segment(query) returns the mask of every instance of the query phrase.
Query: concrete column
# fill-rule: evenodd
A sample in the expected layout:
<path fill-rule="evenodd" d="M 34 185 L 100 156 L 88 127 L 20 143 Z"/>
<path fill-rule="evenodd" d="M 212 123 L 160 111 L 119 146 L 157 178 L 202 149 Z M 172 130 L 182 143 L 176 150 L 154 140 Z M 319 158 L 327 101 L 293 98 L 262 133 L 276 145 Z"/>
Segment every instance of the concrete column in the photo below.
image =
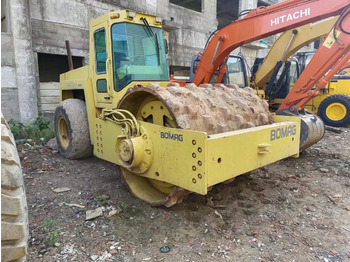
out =
<path fill-rule="evenodd" d="M 146 0 L 145 3 L 146 1 L 145 5 L 146 3 L 146 10 L 148 14 L 151 14 L 156 15 L 157 9 L 157 0 Z"/>
<path fill-rule="evenodd" d="M 209 0 L 202 0 L 202 12 L 206 15 L 208 15 L 215 18 L 216 20 L 217 6 L 217 1 Z"/>
<path fill-rule="evenodd" d="M 9 0 L 10 19 L 13 38 L 13 42 L 16 70 L 16 76 L 18 89 L 19 111 L 20 119 L 22 122 L 27 124 L 34 121 L 38 116 L 37 94 L 35 72 L 34 55 L 32 47 L 32 35 L 28 0 Z"/>
<path fill-rule="evenodd" d="M 253 9 L 257 8 L 257 0 L 239 0 L 239 12 L 244 11 L 242 10 Z"/>
<path fill-rule="evenodd" d="M 163 20 L 170 20 L 169 11 L 169 0 L 157 0 L 157 8 L 156 12 L 158 16 L 162 17 Z"/>
<path fill-rule="evenodd" d="M 204 24 L 206 25 L 204 30 L 208 38 L 211 33 L 212 32 L 216 30 L 218 25 L 217 16 L 217 0 L 202 0 L 202 12 L 203 14 L 202 19 L 198 25 L 198 26 L 201 25 L 202 29 Z M 204 39 L 204 43 L 206 42 L 207 39 Z M 204 44 L 203 43 L 203 48 L 204 46 Z"/>

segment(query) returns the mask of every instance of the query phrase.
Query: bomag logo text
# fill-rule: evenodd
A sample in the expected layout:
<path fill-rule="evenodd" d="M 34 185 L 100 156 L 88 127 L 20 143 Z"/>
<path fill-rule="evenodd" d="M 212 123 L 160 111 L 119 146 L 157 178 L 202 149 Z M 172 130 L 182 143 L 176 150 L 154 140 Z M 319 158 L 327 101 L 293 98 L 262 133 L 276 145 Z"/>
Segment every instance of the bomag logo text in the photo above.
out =
<path fill-rule="evenodd" d="M 182 142 L 183 140 L 183 135 L 177 134 L 173 134 L 169 132 L 160 132 L 160 137 L 164 139 L 167 139 L 174 140 Z"/>
<path fill-rule="evenodd" d="M 293 126 L 290 126 L 282 128 L 278 128 L 271 130 L 271 134 L 270 139 L 271 141 L 286 137 L 294 135 L 296 135 L 296 125 L 291 125 Z"/>

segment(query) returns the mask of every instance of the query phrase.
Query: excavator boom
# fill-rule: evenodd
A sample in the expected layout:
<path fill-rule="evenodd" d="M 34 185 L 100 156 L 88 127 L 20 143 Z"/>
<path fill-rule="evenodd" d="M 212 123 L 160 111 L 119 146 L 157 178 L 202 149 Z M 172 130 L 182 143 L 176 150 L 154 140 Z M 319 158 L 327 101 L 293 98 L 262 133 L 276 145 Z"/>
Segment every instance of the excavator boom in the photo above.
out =
<path fill-rule="evenodd" d="M 219 30 L 210 41 L 203 54 L 202 60 L 198 66 L 193 82 L 197 85 L 209 82 L 216 70 L 228 55 L 235 49 L 243 44 L 257 40 L 310 23 L 332 16 L 339 15 L 349 4 L 349 0 L 338 0 L 334 1 L 322 0 L 288 0 L 268 7 L 260 7 L 252 11 L 245 17 Z"/>

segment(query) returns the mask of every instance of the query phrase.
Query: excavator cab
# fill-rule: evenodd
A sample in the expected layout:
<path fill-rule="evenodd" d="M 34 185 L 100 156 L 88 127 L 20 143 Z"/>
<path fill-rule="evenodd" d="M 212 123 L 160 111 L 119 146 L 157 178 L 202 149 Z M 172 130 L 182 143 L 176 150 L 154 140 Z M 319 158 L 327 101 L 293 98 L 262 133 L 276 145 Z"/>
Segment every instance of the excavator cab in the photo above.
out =
<path fill-rule="evenodd" d="M 243 57 L 239 55 L 230 55 L 227 60 L 226 65 L 227 70 L 222 78 L 221 83 L 225 84 L 235 84 L 242 88 L 249 86 L 249 75 L 247 69 L 248 68 Z M 196 69 L 200 61 L 201 57 L 198 55 L 194 55 L 192 58 L 190 72 L 190 77 L 188 82 L 192 82 L 196 72 Z M 210 82 L 212 84 L 217 82 L 217 77 L 219 73 L 219 68 L 218 68 L 212 78 Z"/>
<path fill-rule="evenodd" d="M 300 69 L 300 73 L 304 71 L 305 67 L 308 65 L 312 58 L 315 53 L 315 51 L 310 51 L 306 52 L 298 52 L 295 56 L 298 62 Z"/>
<path fill-rule="evenodd" d="M 247 66 L 244 59 L 240 56 L 232 55 L 230 55 L 228 59 L 226 64 L 227 68 L 227 77 L 228 79 L 226 84 L 235 84 L 242 88 L 245 87 L 249 86 L 249 79 L 247 70 Z"/>

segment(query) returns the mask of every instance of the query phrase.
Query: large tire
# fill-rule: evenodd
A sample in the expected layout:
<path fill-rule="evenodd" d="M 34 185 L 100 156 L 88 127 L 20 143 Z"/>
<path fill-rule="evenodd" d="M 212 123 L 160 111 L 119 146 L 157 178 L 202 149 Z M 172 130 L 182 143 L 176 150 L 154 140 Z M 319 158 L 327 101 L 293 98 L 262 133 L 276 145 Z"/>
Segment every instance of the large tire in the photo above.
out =
<path fill-rule="evenodd" d="M 337 127 L 343 127 L 350 126 L 350 96 L 343 94 L 334 94 L 324 99 L 320 104 L 318 110 L 318 114 L 322 119 L 326 125 Z"/>
<path fill-rule="evenodd" d="M 28 223 L 28 214 L 26 198 L 20 162 L 13 136 L 2 114 L 1 115 L 1 261 L 25 261 L 27 252 L 29 232 Z"/>
<path fill-rule="evenodd" d="M 56 138 L 59 150 L 62 156 L 69 159 L 80 159 L 88 157 L 92 155 L 92 147 L 90 137 L 88 120 L 86 106 L 84 101 L 77 99 L 67 99 L 60 103 L 55 112 L 55 124 Z"/>

